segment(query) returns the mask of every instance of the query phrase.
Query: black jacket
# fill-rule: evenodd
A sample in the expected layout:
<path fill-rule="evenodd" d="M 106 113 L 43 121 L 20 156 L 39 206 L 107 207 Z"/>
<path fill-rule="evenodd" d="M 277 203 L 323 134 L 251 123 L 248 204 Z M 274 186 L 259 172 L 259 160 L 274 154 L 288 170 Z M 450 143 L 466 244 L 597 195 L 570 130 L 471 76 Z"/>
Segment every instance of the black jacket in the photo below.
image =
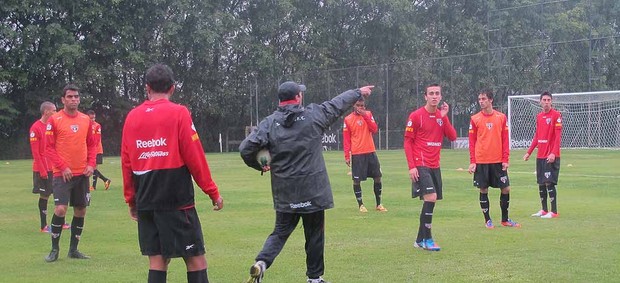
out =
<path fill-rule="evenodd" d="M 258 126 L 241 144 L 239 148 L 242 159 L 248 166 L 260 171 L 261 167 L 256 158 L 257 152 L 263 148 L 268 148 L 272 159 L 270 165 L 272 191 L 275 210 L 279 212 L 292 213 L 310 213 L 331 208 L 334 206 L 332 193 L 322 152 L 322 138 L 324 131 L 349 109 L 361 96 L 360 90 L 349 90 L 322 104 L 311 104 L 304 108 L 299 105 L 289 105 L 281 106 L 269 116 L 262 120 Z"/>

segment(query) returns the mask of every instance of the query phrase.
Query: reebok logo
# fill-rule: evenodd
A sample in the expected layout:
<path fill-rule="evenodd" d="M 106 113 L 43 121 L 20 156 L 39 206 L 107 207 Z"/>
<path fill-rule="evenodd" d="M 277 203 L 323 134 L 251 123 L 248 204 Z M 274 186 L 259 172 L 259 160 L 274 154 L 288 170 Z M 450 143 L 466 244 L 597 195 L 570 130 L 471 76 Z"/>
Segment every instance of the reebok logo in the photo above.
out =
<path fill-rule="evenodd" d="M 303 208 L 307 207 L 312 206 L 311 201 L 305 201 L 307 202 L 303 202 L 295 204 L 290 204 L 290 207 L 293 209 L 299 208 Z"/>
<path fill-rule="evenodd" d="M 136 140 L 136 147 L 139 148 L 149 148 L 163 146 L 167 146 L 166 139 L 162 137 L 162 138 L 157 139 L 153 139 L 145 141 L 141 140 Z"/>
<path fill-rule="evenodd" d="M 196 244 L 190 244 L 192 245 L 187 245 L 185 248 L 185 250 L 189 250 L 193 248 L 195 245 Z"/>

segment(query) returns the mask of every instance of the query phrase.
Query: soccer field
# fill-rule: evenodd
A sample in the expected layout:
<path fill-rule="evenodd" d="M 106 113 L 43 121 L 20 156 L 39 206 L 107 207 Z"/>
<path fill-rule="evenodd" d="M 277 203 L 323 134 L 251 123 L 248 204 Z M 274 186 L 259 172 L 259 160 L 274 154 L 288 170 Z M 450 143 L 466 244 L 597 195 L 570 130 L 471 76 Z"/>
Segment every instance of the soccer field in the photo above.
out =
<path fill-rule="evenodd" d="M 559 219 L 543 219 L 530 217 L 540 206 L 535 176 L 535 160 L 521 161 L 522 151 L 512 151 L 509 175 L 512 183 L 510 217 L 523 225 L 519 229 L 497 226 L 492 230 L 486 230 L 478 202 L 478 190 L 472 186 L 471 175 L 467 174 L 468 152 L 463 150 L 444 150 L 442 154 L 442 170 L 444 186 L 444 200 L 437 203 L 433 220 L 433 237 L 442 248 L 440 252 L 421 251 L 412 247 L 417 231 L 421 201 L 411 198 L 410 185 L 403 150 L 378 151 L 383 173 L 383 203 L 389 211 L 385 213 L 374 212 L 374 197 L 371 180 L 362 183 L 365 204 L 371 210 L 364 215 L 358 212 L 350 178 L 341 152 L 326 152 L 325 157 L 330 175 L 336 207 L 326 212 L 326 280 L 333 282 L 617 282 L 620 278 L 620 195 L 617 190 L 620 179 L 620 150 L 563 150 L 558 196 Z M 66 257 L 70 232 L 62 233 L 60 259 L 52 264 L 43 261 L 50 249 L 49 235 L 38 232 L 37 196 L 32 194 L 31 160 L 0 161 L 0 239 L 2 254 L 0 282 L 146 282 L 148 260 L 139 253 L 136 224 L 129 217 L 122 193 L 119 158 L 107 157 L 98 169 L 112 180 L 111 190 L 104 192 L 102 181 L 92 197 L 79 250 L 93 257 L 89 260 L 73 260 Z M 207 157 L 215 180 L 225 201 L 225 208 L 219 212 L 211 211 L 209 198 L 197 189 L 196 197 L 206 242 L 210 282 L 239 283 L 247 279 L 249 268 L 274 224 L 269 177 L 245 166 L 237 153 L 209 153 Z M 273 265 L 266 273 L 264 282 L 305 282 L 305 259 L 303 232 L 300 224 Z M 182 259 L 173 259 L 168 275 L 168 282 L 186 282 L 185 268 Z M 490 189 L 491 215 L 498 225 L 500 220 L 499 189 Z"/>

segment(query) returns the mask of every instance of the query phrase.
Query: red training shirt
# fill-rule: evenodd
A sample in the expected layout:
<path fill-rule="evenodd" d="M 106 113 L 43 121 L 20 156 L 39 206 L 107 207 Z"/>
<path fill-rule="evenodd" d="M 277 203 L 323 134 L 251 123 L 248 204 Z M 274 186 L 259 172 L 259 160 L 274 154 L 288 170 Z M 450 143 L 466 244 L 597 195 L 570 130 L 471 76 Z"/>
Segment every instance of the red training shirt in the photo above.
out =
<path fill-rule="evenodd" d="M 543 111 L 536 116 L 536 131 L 530 147 L 526 153 L 531 154 L 538 145 L 537 158 L 547 158 L 549 154 L 553 153 L 556 157 L 560 157 L 560 151 L 562 128 L 562 122 L 561 113 L 551 108 L 550 111 L 546 113 Z"/>
<path fill-rule="evenodd" d="M 428 112 L 425 107 L 421 107 L 409 115 L 408 121 L 405 129 L 404 140 L 404 147 L 409 169 L 420 166 L 432 168 L 439 168 L 440 164 L 440 153 L 444 135 L 451 141 L 456 140 L 457 135 L 455 130 L 447 117 L 442 117 L 439 109 L 434 113 Z"/>
<path fill-rule="evenodd" d="M 40 120 L 35 121 L 30 128 L 29 138 L 31 151 L 33 159 L 33 172 L 38 172 L 42 178 L 47 178 L 47 174 L 51 169 L 48 159 L 45 157 L 46 143 L 45 135 L 46 129 L 46 124 Z"/>

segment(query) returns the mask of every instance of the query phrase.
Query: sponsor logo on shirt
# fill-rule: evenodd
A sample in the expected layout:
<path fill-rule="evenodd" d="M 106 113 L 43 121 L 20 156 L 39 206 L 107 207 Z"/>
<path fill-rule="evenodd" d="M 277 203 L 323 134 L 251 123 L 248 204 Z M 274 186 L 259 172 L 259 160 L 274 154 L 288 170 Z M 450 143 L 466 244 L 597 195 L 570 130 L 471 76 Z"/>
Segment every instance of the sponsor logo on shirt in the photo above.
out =
<path fill-rule="evenodd" d="M 167 146 L 166 139 L 162 137 L 163 138 L 147 140 L 146 141 L 140 140 L 136 140 L 136 144 L 137 148 L 149 148 L 163 146 Z"/>
<path fill-rule="evenodd" d="M 169 152 L 159 151 L 152 151 L 148 152 L 142 152 L 139 157 L 138 159 L 146 159 L 158 157 L 165 157 L 169 155 Z"/>
<path fill-rule="evenodd" d="M 442 145 L 442 143 L 440 142 L 427 142 L 427 146 L 432 147 L 441 147 Z"/>
<path fill-rule="evenodd" d="M 542 144 L 548 143 L 548 140 L 538 140 L 538 143 L 544 143 Z"/>
<path fill-rule="evenodd" d="M 147 112 L 151 112 L 155 109 L 153 108 L 148 108 L 144 111 Z"/>
<path fill-rule="evenodd" d="M 311 201 L 308 201 L 304 202 L 294 204 L 292 203 L 291 202 L 290 206 L 292 209 L 303 208 L 307 207 L 312 206 Z"/>

